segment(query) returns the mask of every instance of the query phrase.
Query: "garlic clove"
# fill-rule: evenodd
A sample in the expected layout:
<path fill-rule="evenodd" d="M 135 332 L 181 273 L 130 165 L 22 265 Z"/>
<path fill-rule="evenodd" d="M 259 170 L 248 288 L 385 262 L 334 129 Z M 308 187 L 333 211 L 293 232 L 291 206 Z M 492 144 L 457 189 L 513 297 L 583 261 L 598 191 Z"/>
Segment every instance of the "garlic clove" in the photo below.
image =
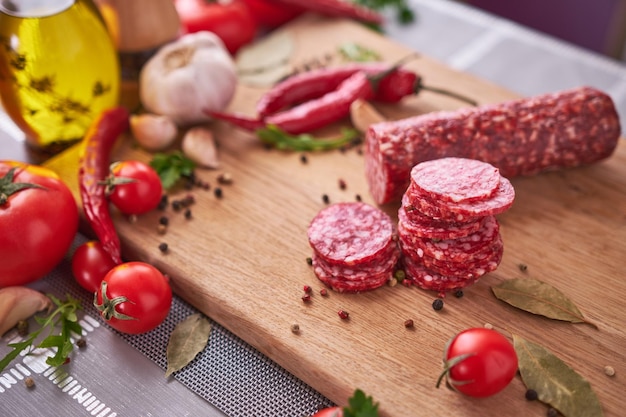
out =
<path fill-rule="evenodd" d="M 130 127 L 132 134 L 140 146 L 144 149 L 148 151 L 154 152 L 163 150 L 171 146 L 174 142 L 178 134 L 178 127 L 170 117 L 156 114 L 145 113 L 137 115 L 131 115 L 130 120 Z"/>
<path fill-rule="evenodd" d="M 362 99 L 358 99 L 351 103 L 350 112 L 351 122 L 356 129 L 362 133 L 365 133 L 371 124 L 382 122 L 387 119 L 375 108 L 368 102 Z"/>
<path fill-rule="evenodd" d="M 52 307 L 52 302 L 47 296 L 40 292 L 24 286 L 13 286 L 0 289 L 0 336 L 1 336 L 16 325 L 22 320 L 26 320 L 38 312 Z"/>
<path fill-rule="evenodd" d="M 218 155 L 213 133 L 209 128 L 202 126 L 196 126 L 188 130 L 184 136 L 182 141 L 181 148 L 184 154 L 190 159 L 202 167 L 215 169 L 219 167 Z"/>

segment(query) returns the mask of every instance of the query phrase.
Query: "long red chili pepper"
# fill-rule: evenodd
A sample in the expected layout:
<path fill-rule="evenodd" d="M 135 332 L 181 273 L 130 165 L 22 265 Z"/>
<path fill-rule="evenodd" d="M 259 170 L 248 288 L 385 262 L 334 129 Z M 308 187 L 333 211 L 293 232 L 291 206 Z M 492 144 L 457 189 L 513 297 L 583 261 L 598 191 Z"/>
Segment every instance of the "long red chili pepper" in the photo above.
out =
<path fill-rule="evenodd" d="M 351 103 L 358 99 L 370 99 L 374 93 L 372 83 L 364 72 L 356 72 L 345 80 L 334 90 L 316 99 L 308 101 L 285 111 L 276 113 L 263 119 L 254 119 L 247 116 L 235 113 L 207 112 L 208 115 L 235 125 L 246 130 L 255 131 L 268 125 L 274 125 L 287 133 L 296 135 L 313 131 L 343 118 L 349 115 Z"/>
<path fill-rule="evenodd" d="M 107 252 L 117 264 L 122 263 L 120 242 L 110 215 L 108 202 L 105 193 L 106 186 L 103 182 L 109 174 L 110 155 L 118 137 L 129 128 L 129 113 L 125 108 L 117 107 L 102 112 L 99 116 L 91 125 L 84 138 L 78 178 L 81 199 L 85 215 L 91 227 Z"/>
<path fill-rule="evenodd" d="M 355 3 L 350 0 L 268 0 L 271 2 L 279 4 L 299 7 L 305 10 L 316 12 L 325 15 L 333 17 L 342 17 L 359 20 L 363 22 L 370 23 L 378 25 L 383 23 L 384 20 L 382 15 L 376 11 L 368 7 Z"/>
<path fill-rule="evenodd" d="M 210 116 L 216 119 L 222 120 L 239 127 L 245 130 L 251 131 L 255 131 L 259 129 L 264 128 L 266 125 L 262 119 L 256 119 L 243 114 L 237 113 L 231 113 L 214 111 L 206 110 L 205 113 Z"/>
<path fill-rule="evenodd" d="M 265 124 L 277 126 L 287 132 L 293 134 L 307 133 L 339 120 L 349 115 L 351 103 L 358 99 L 370 99 L 374 93 L 372 83 L 364 72 L 356 72 L 340 84 L 337 89 L 318 98 L 304 103 L 282 112 L 264 118 Z"/>
<path fill-rule="evenodd" d="M 336 67 L 311 70 L 291 77 L 277 84 L 263 95 L 257 103 L 256 111 L 261 118 L 265 117 L 282 109 L 320 96 L 336 89 L 339 84 L 356 72 L 360 71 L 372 76 L 389 72 L 379 80 L 374 92 L 373 100 L 381 102 L 395 103 L 408 96 L 418 94 L 423 90 L 429 90 L 456 98 L 472 105 L 476 105 L 475 101 L 456 93 L 423 85 L 422 80 L 416 73 L 400 67 L 396 68 L 386 63 L 355 63 Z"/>
<path fill-rule="evenodd" d="M 329 67 L 306 71 L 290 77 L 279 83 L 263 94 L 257 103 L 256 109 L 258 116 L 262 118 L 293 105 L 317 98 L 336 89 L 340 84 L 356 72 L 362 71 L 368 74 L 381 73 L 391 67 L 386 63 L 379 62 L 375 63 L 355 63 L 329 68 Z"/>

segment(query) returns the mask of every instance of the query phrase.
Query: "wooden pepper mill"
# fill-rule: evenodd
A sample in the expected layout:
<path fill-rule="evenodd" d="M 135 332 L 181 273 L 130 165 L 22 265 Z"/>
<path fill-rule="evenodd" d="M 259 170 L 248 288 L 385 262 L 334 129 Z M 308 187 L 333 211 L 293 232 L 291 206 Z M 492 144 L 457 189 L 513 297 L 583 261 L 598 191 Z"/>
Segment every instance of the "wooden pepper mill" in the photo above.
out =
<path fill-rule="evenodd" d="M 138 81 L 139 73 L 146 61 L 163 45 L 176 39 L 180 34 L 180 20 L 172 0 L 96 0 L 97 5 L 110 33 L 119 54 L 122 78 L 120 103 L 132 110 L 139 106 Z"/>

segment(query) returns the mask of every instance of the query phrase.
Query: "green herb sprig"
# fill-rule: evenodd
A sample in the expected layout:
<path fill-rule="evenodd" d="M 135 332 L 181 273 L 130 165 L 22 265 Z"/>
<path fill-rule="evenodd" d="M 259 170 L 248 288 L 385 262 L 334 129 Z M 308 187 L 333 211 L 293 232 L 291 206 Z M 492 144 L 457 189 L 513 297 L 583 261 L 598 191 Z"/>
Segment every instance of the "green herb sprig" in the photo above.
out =
<path fill-rule="evenodd" d="M 397 22 L 404 25 L 411 23 L 415 20 L 415 14 L 409 5 L 408 0 L 353 0 L 355 3 L 363 5 L 375 10 L 392 9 L 395 11 Z"/>
<path fill-rule="evenodd" d="M 19 342 L 11 343 L 7 346 L 14 348 L 5 357 L 0 360 L 0 372 L 7 366 L 23 351 L 27 349 L 33 350 L 37 348 L 56 348 L 55 354 L 46 359 L 47 364 L 53 366 L 59 366 L 65 363 L 73 349 L 73 344 L 71 338 L 73 334 L 80 336 L 82 333 L 82 328 L 78 321 L 76 313 L 81 308 L 80 301 L 68 295 L 66 301 L 62 301 L 53 295 L 47 294 L 56 307 L 49 315 L 43 317 L 35 316 L 35 319 L 40 326 L 40 328 L 32 332 L 23 340 Z M 46 328 L 49 334 L 37 345 L 36 341 L 41 334 Z"/>
<path fill-rule="evenodd" d="M 165 189 L 169 189 L 177 183 L 180 178 L 192 176 L 196 165 L 193 161 L 188 158 L 180 151 L 175 151 L 168 154 L 164 153 L 160 153 L 154 154 L 153 158 L 150 162 L 150 166 L 155 169 L 161 179 L 162 184 Z"/>
<path fill-rule="evenodd" d="M 372 397 L 366 395 L 361 389 L 356 389 L 352 397 L 348 400 L 349 406 L 345 407 L 342 409 L 344 417 L 378 417 L 378 403 L 374 402 Z"/>
<path fill-rule="evenodd" d="M 342 148 L 351 144 L 360 139 L 360 133 L 354 129 L 343 129 L 340 135 L 332 138 L 318 138 L 310 134 L 291 135 L 274 125 L 270 125 L 265 128 L 257 130 L 256 133 L 261 141 L 266 144 L 280 150 L 305 151 L 322 151 Z"/>

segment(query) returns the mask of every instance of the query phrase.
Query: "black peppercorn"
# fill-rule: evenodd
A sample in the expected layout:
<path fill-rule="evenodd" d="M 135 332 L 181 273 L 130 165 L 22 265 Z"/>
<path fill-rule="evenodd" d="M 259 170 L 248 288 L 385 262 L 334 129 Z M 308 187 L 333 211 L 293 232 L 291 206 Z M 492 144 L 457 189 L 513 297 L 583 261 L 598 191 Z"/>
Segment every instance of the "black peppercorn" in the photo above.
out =
<path fill-rule="evenodd" d="M 551 408 L 548 409 L 547 413 L 547 417 L 557 417 L 559 414 L 557 410 L 556 409 L 551 407 Z"/>
<path fill-rule="evenodd" d="M 528 389 L 525 394 L 525 396 L 526 400 L 530 401 L 534 401 L 538 399 L 538 394 L 535 390 L 531 389 Z"/>
<path fill-rule="evenodd" d="M 168 251 L 168 247 L 167 243 L 160 243 L 158 247 L 161 252 L 164 253 Z"/>
<path fill-rule="evenodd" d="M 216 198 L 221 198 L 223 197 L 223 193 L 221 188 L 220 187 L 216 187 L 214 190 L 214 194 Z"/>
<path fill-rule="evenodd" d="M 327 194 L 323 194 L 322 197 L 322 199 L 325 204 L 329 204 L 330 200 L 329 196 Z"/>
<path fill-rule="evenodd" d="M 443 299 L 439 298 L 438 298 L 434 300 L 432 304 L 432 308 L 437 311 L 441 310 L 444 306 L 444 302 Z"/>
<path fill-rule="evenodd" d="M 456 293 L 454 293 L 457 298 L 459 298 L 463 297 L 464 293 L 463 290 L 459 289 L 454 292 Z"/>

